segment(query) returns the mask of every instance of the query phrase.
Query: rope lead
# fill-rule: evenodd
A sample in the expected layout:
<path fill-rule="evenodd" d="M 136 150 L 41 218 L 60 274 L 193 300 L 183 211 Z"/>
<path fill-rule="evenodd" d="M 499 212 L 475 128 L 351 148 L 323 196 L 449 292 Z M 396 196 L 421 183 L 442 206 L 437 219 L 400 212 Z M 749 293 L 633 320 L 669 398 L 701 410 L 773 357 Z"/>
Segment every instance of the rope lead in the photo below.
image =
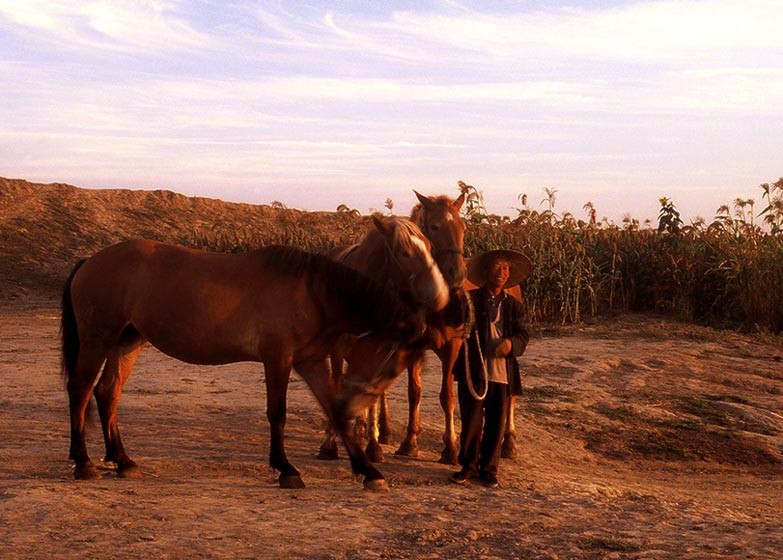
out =
<path fill-rule="evenodd" d="M 468 353 L 469 346 L 466 339 L 464 347 L 465 349 L 465 374 L 468 390 L 471 395 L 475 400 L 482 401 L 486 398 L 488 391 L 488 372 L 480 344 L 477 331 L 474 331 L 477 347 L 482 368 L 482 375 L 481 379 L 483 383 L 483 393 L 479 396 L 473 384 L 472 375 L 470 368 Z"/>

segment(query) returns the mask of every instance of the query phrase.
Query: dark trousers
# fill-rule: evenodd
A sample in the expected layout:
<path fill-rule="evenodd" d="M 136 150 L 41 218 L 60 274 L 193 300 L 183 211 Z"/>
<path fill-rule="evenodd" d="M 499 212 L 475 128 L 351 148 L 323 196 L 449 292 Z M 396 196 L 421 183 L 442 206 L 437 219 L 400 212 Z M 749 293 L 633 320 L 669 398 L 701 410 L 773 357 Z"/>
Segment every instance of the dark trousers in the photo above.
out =
<path fill-rule="evenodd" d="M 474 473 L 491 473 L 496 475 L 501 451 L 501 447 L 510 401 L 507 384 L 490 382 L 486 398 L 482 401 L 474 400 L 464 382 L 457 384 L 461 418 L 460 449 L 458 460 L 462 467 Z"/>

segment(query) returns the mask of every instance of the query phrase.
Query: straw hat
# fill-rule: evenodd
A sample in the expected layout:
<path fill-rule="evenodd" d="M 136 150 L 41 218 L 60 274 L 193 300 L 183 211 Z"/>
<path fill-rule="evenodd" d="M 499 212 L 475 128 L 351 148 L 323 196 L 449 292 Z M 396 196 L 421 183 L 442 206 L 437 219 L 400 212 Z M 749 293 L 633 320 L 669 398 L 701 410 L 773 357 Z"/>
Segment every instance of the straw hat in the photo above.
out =
<path fill-rule="evenodd" d="M 505 249 L 488 251 L 469 260 L 467 267 L 467 277 L 469 281 L 478 286 L 483 286 L 486 282 L 486 273 L 489 265 L 494 259 L 501 258 L 505 260 L 509 263 L 509 279 L 503 288 L 508 288 L 520 283 L 530 275 L 532 267 L 530 260 L 523 254 L 517 251 Z"/>

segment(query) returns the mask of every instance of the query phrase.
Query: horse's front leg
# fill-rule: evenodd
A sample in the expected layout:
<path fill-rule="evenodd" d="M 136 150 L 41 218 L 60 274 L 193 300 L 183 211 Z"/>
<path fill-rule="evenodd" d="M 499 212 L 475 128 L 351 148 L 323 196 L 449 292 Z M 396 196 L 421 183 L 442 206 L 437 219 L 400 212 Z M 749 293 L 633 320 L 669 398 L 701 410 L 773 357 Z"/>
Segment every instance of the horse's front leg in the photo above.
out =
<path fill-rule="evenodd" d="M 408 424 L 406 430 L 406 436 L 395 453 L 402 456 L 417 457 L 419 452 L 417 438 L 421 431 L 420 408 L 422 389 L 421 376 L 423 360 L 420 358 L 411 362 L 408 366 L 408 397 L 409 411 Z"/>
<path fill-rule="evenodd" d="M 357 424 L 366 426 L 364 432 L 369 433 L 371 423 L 368 419 L 363 422 L 363 417 L 368 418 L 371 414 L 370 410 L 371 406 L 364 405 L 365 409 L 363 413 L 357 413 L 357 400 L 368 402 L 365 398 L 356 398 L 354 387 L 349 387 L 346 396 L 345 392 L 331 402 L 331 407 L 334 424 L 340 434 L 350 459 L 352 470 L 356 475 L 364 476 L 363 484 L 366 489 L 374 491 L 388 491 L 388 486 L 381 472 L 373 466 L 371 458 L 362 448 L 361 442 L 363 438 L 357 437 L 356 428 Z M 368 440 L 367 449 L 371 451 L 371 445 Z M 382 450 L 380 460 L 374 462 L 383 462 Z M 371 401 L 376 401 L 376 397 L 371 397 Z"/>
<path fill-rule="evenodd" d="M 372 463 L 378 463 L 384 462 L 384 453 L 380 443 L 379 415 L 382 408 L 381 403 L 385 400 L 386 396 L 385 392 L 366 410 L 366 435 L 367 443 L 365 452 Z"/>
<path fill-rule="evenodd" d="M 317 459 L 322 460 L 337 460 L 339 457 L 337 445 L 338 432 L 335 428 L 331 420 L 327 418 L 327 426 L 325 432 L 324 438 L 320 446 Z M 330 379 L 336 393 L 338 392 L 342 382 L 344 358 L 344 353 L 339 341 L 329 356 L 331 374 Z"/>
<path fill-rule="evenodd" d="M 290 377 L 291 367 L 291 359 L 282 356 L 277 360 L 264 362 L 267 397 L 267 416 L 270 426 L 270 466 L 281 473 L 278 481 L 281 488 L 304 488 L 305 485 L 298 470 L 287 460 L 284 444 L 284 436 L 287 412 L 287 389 Z"/>
<path fill-rule="evenodd" d="M 366 489 L 383 491 L 388 490 L 388 486 L 383 476 L 372 464 L 355 437 L 354 431 L 357 423 L 356 419 L 362 410 L 367 408 L 377 397 L 377 393 L 366 393 L 362 391 L 364 385 L 358 386 L 352 382 L 343 385 L 339 399 L 335 394 L 334 386 L 328 381 L 328 369 L 325 363 L 317 362 L 307 362 L 296 365 L 296 369 L 307 383 L 316 399 L 327 414 L 332 425 L 340 435 L 350 459 L 352 470 L 357 475 L 364 476 L 364 485 Z M 351 396 L 346 398 L 346 393 Z"/>
<path fill-rule="evenodd" d="M 327 420 L 327 424 L 324 437 L 321 444 L 316 458 L 320 460 L 335 460 L 339 459 L 339 455 L 337 447 L 337 441 L 338 433 L 330 420 Z"/>
<path fill-rule="evenodd" d="M 444 415 L 444 428 L 443 439 L 444 447 L 439 462 L 452 465 L 456 465 L 458 461 L 458 452 L 457 435 L 455 426 L 454 415 L 456 404 L 456 397 L 452 370 L 462 343 L 461 339 L 449 341 L 437 354 L 441 360 L 442 372 L 441 387 L 439 398 Z"/>
<path fill-rule="evenodd" d="M 442 438 L 444 445 L 439 462 L 444 464 L 455 465 L 458 463 L 458 452 L 457 435 L 454 417 L 456 397 L 455 394 L 453 373 L 449 372 L 443 372 L 441 390 L 439 397 L 444 416 L 444 430 Z"/>

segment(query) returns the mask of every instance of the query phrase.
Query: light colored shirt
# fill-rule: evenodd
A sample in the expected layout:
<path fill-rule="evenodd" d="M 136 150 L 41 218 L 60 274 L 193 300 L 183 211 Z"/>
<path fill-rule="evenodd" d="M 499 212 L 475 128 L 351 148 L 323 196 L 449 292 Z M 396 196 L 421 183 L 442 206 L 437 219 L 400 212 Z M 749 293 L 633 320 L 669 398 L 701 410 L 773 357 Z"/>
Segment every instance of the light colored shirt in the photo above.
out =
<path fill-rule="evenodd" d="M 502 334 L 503 330 L 501 309 L 502 303 L 496 307 L 496 316 L 490 322 L 490 339 L 487 350 L 488 355 L 485 358 L 487 367 L 488 379 L 491 382 L 506 384 L 508 383 L 507 365 L 505 357 L 494 357 L 494 349 L 497 343 L 504 338 Z"/>

